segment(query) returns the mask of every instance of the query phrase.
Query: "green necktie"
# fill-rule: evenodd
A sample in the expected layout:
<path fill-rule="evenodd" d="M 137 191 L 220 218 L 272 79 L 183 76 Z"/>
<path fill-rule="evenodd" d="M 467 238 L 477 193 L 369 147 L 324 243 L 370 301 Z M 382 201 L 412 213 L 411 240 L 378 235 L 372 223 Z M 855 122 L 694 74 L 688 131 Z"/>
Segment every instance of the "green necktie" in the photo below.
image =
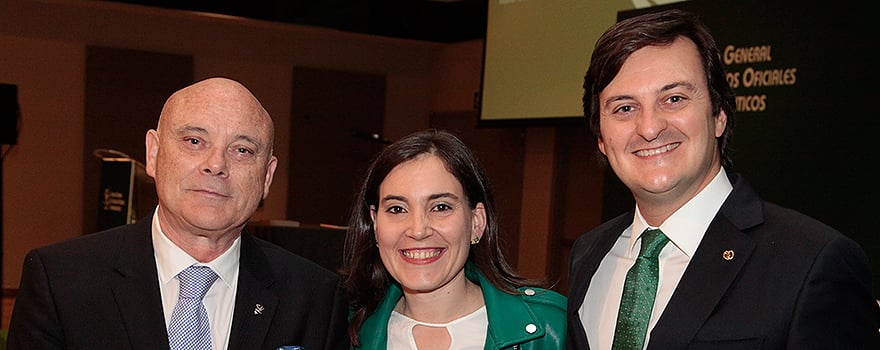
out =
<path fill-rule="evenodd" d="M 640 254 L 632 268 L 627 273 L 618 315 L 613 343 L 612 350 L 642 350 L 656 294 L 659 274 L 658 263 L 658 254 L 669 240 L 659 229 L 646 229 L 642 235 Z"/>

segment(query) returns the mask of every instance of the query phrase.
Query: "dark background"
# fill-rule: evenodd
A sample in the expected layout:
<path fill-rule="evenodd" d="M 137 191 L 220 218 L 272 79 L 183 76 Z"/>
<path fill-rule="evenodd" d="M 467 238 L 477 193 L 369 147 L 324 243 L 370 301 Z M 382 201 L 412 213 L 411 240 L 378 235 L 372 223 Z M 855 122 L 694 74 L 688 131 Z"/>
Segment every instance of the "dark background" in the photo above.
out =
<path fill-rule="evenodd" d="M 484 0 L 258 0 L 184 0 L 102 0 L 167 8 L 217 13 L 278 22 L 326 27 L 344 31 L 400 38 L 439 42 L 454 42 L 485 38 L 488 1 Z"/>

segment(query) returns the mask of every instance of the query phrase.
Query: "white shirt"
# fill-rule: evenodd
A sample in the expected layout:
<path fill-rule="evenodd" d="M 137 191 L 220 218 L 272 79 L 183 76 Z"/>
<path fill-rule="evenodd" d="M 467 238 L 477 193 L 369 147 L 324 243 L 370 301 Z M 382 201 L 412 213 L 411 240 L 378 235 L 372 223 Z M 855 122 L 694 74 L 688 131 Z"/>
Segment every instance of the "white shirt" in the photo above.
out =
<path fill-rule="evenodd" d="M 158 213 L 154 213 L 152 225 L 152 238 L 166 325 L 166 330 L 169 324 L 171 316 L 179 295 L 179 281 L 177 276 L 179 272 L 192 265 L 207 265 L 219 276 L 203 298 L 211 328 L 212 349 L 226 349 L 230 335 L 239 270 L 240 244 L 241 237 L 236 239 L 231 247 L 221 256 L 206 264 L 202 264 L 190 256 L 167 238 L 161 228 L 158 219 Z"/>
<path fill-rule="evenodd" d="M 724 169 L 722 168 L 713 180 L 701 191 L 673 214 L 659 227 L 671 241 L 659 253 L 659 278 L 658 289 L 644 346 L 647 346 L 650 333 L 665 308 L 712 220 L 732 190 L 731 185 Z M 602 260 L 595 274 L 592 278 L 583 303 L 579 309 L 579 315 L 588 338 L 590 349 L 611 349 L 617 318 L 618 311 L 626 275 L 638 256 L 641 244 L 639 236 L 648 226 L 636 205 L 633 223 L 623 232 L 609 252 Z"/>

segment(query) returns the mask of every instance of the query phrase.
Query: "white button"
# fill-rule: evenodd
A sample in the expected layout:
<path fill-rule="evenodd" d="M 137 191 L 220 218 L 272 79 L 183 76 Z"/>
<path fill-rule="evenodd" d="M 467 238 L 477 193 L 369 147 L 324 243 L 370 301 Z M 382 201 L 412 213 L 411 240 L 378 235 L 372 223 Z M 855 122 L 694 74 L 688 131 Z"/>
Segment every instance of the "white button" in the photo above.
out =
<path fill-rule="evenodd" d="M 532 296 L 536 294 L 536 292 L 532 289 L 525 289 L 524 292 L 525 295 Z"/>
<path fill-rule="evenodd" d="M 534 324 L 528 324 L 525 328 L 526 332 L 527 332 L 531 334 L 536 332 L 537 330 L 537 326 Z"/>

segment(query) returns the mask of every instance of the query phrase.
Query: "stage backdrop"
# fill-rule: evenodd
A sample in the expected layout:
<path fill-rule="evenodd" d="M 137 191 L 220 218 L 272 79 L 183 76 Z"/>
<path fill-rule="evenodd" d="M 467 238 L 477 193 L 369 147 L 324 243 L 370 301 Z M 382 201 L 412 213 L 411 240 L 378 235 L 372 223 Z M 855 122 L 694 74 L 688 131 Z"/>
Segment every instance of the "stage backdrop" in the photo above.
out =
<path fill-rule="evenodd" d="M 838 229 L 861 244 L 872 261 L 875 295 L 880 297 L 880 233 L 871 225 L 878 214 L 876 162 L 878 119 L 878 92 L 876 74 L 869 62 L 877 60 L 868 46 L 876 43 L 874 26 L 868 26 L 866 5 L 848 1 L 839 2 L 767 1 L 752 0 L 730 1 L 711 1 L 693 0 L 646 9 L 620 12 L 618 19 L 670 7 L 689 9 L 699 13 L 710 27 L 722 50 L 729 81 L 737 95 L 736 123 L 732 138 L 734 171 L 742 173 L 766 199 L 808 214 Z M 607 170 L 603 218 L 608 219 L 632 207 L 632 199 L 617 178 Z"/>

